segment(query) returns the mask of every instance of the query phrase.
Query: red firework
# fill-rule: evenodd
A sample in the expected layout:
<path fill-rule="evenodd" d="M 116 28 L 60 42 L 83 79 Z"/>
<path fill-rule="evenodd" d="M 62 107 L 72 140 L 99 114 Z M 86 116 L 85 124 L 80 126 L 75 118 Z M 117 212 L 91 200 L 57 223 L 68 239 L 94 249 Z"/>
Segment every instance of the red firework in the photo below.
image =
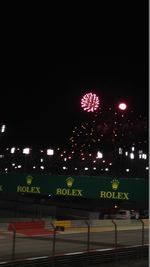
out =
<path fill-rule="evenodd" d="M 85 111 L 89 112 L 93 112 L 98 109 L 99 105 L 99 100 L 98 96 L 95 95 L 97 94 L 92 93 L 89 93 L 85 94 L 81 100 L 81 106 Z"/>

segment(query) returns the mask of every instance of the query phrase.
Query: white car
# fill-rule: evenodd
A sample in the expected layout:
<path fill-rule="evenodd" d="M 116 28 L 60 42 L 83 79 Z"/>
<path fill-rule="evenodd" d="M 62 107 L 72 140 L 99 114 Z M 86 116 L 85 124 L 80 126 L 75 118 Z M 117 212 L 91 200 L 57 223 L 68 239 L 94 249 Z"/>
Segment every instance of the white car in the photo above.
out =
<path fill-rule="evenodd" d="M 112 215 L 111 217 L 114 219 L 131 219 L 131 214 L 130 210 L 120 210 L 118 211 L 117 212 L 117 213 Z"/>

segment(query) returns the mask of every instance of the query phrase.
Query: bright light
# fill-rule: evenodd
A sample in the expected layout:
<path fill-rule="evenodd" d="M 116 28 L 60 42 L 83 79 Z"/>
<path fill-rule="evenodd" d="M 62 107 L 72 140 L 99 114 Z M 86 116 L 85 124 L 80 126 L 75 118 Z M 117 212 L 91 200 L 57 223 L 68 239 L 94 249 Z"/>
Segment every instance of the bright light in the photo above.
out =
<path fill-rule="evenodd" d="M 144 154 L 143 152 L 142 157 L 143 159 L 147 159 L 147 154 Z"/>
<path fill-rule="evenodd" d="M 23 150 L 23 154 L 30 154 L 30 148 L 24 148 Z"/>
<path fill-rule="evenodd" d="M 127 106 L 125 103 L 120 103 L 118 106 L 119 109 L 122 110 L 126 110 Z"/>
<path fill-rule="evenodd" d="M 121 148 L 119 148 L 119 154 L 122 154 L 123 153 L 123 149 Z"/>
<path fill-rule="evenodd" d="M 127 169 L 126 168 L 126 172 L 129 172 L 131 170 Z"/>
<path fill-rule="evenodd" d="M 15 147 L 12 147 L 11 150 L 11 154 L 14 154 L 15 150 Z"/>
<path fill-rule="evenodd" d="M 47 155 L 54 155 L 54 150 L 52 149 L 47 149 Z"/>
<path fill-rule="evenodd" d="M 65 166 L 62 167 L 64 171 L 65 170 L 68 168 Z"/>
<path fill-rule="evenodd" d="M 85 167 L 84 170 L 88 170 L 88 167 Z"/>
<path fill-rule="evenodd" d="M 98 151 L 97 153 L 97 157 L 95 158 L 103 158 L 103 154 L 102 153 Z"/>
<path fill-rule="evenodd" d="M 134 159 L 134 153 L 130 153 L 130 158 L 133 159 Z"/>
<path fill-rule="evenodd" d="M 5 132 L 6 126 L 7 125 L 2 125 L 1 128 L 1 133 Z"/>
<path fill-rule="evenodd" d="M 83 109 L 84 110 L 88 112 L 93 112 L 98 109 L 99 105 L 99 99 L 97 95 L 92 93 L 88 93 L 86 94 L 85 94 L 81 100 L 81 106 Z"/>

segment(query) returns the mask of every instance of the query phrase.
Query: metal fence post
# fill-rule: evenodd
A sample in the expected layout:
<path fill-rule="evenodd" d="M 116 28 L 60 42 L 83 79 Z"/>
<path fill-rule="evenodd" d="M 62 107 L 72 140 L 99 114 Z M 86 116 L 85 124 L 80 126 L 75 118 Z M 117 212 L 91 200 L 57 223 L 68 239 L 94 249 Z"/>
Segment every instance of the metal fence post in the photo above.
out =
<path fill-rule="evenodd" d="M 143 259 L 143 255 L 144 241 L 144 223 L 142 219 L 139 219 L 140 223 L 141 221 L 142 227 L 142 238 L 141 243 L 142 245 L 141 256 Z"/>
<path fill-rule="evenodd" d="M 90 265 L 89 264 L 89 258 L 90 244 L 90 225 L 89 221 L 85 221 L 85 223 L 87 226 L 87 231 L 88 229 L 87 234 L 87 259 L 86 266 Z"/>
<path fill-rule="evenodd" d="M 118 242 L 117 238 L 118 240 L 117 233 L 117 225 L 115 221 L 113 219 L 112 222 L 114 224 L 115 228 L 115 260 L 116 264 L 118 260 L 117 253 L 117 247 Z"/>
<path fill-rule="evenodd" d="M 52 228 L 53 226 L 54 233 L 53 234 L 53 238 L 52 251 L 52 266 L 54 267 L 55 265 L 55 251 L 56 237 L 56 229 L 55 225 L 51 222 Z"/>
<path fill-rule="evenodd" d="M 15 259 L 15 252 L 16 238 L 16 230 L 14 227 L 13 232 L 13 239 L 12 252 L 12 259 Z"/>
<path fill-rule="evenodd" d="M 113 219 L 112 222 L 115 226 L 115 249 L 117 249 L 117 225 L 115 221 Z"/>

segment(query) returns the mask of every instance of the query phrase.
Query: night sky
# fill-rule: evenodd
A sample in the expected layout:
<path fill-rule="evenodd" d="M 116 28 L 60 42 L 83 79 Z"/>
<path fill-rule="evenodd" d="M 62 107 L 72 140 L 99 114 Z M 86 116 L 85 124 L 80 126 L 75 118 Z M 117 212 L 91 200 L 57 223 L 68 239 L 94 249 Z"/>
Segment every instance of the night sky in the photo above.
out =
<path fill-rule="evenodd" d="M 39 146 L 56 147 L 67 144 L 69 138 L 74 126 L 85 120 L 86 116 L 85 112 L 81 109 L 80 104 L 81 97 L 88 92 L 94 92 L 99 96 L 103 110 L 108 105 L 113 106 L 117 104 L 119 100 L 126 100 L 129 104 L 129 108 L 148 115 L 148 25 L 147 11 L 144 5 L 141 8 L 141 15 L 135 23 L 134 18 L 132 23 L 123 24 L 127 26 L 127 32 L 130 28 L 130 34 L 125 37 L 119 51 L 109 51 L 109 47 L 102 51 L 100 47 L 101 42 L 100 39 L 96 47 L 88 45 L 87 51 L 78 51 L 76 54 L 75 47 L 67 53 L 62 51 L 58 53 L 56 48 L 55 53 L 49 47 L 50 53 L 44 53 L 44 43 L 42 47 L 43 54 L 39 48 L 36 51 L 28 46 L 28 52 L 26 46 L 20 47 L 14 45 L 14 50 L 6 48 L 6 52 L 4 56 L 4 64 L 1 73 L 1 91 L 0 122 L 6 124 L 7 128 L 5 135 L 1 138 L 1 144 L 11 146 L 15 145 L 22 146 Z M 115 41 L 117 46 L 120 39 L 119 30 L 118 35 Z"/>

